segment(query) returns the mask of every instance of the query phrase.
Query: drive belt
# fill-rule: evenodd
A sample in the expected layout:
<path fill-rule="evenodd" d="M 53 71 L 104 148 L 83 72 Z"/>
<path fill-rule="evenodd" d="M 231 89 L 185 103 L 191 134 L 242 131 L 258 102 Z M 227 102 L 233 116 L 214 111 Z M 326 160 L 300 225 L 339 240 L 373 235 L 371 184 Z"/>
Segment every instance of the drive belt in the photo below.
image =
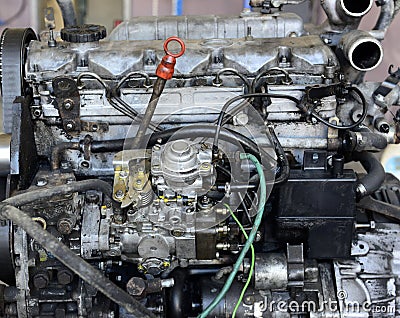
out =
<path fill-rule="evenodd" d="M 0 41 L 0 79 L 3 107 L 3 129 L 5 133 L 11 133 L 12 129 L 13 102 L 17 96 L 23 96 L 25 93 L 26 84 L 24 79 L 25 73 L 25 65 L 27 49 L 26 48 L 30 41 L 37 39 L 35 32 L 29 28 L 24 29 L 7 29 L 2 33 Z"/>

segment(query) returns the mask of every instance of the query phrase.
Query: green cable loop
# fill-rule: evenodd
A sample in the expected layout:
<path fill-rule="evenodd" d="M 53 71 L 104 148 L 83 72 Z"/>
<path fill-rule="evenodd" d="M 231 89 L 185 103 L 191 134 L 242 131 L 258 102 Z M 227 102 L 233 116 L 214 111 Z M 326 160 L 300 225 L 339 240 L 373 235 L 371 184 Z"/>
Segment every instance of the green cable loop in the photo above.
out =
<path fill-rule="evenodd" d="M 243 288 L 239 298 L 232 314 L 232 318 L 235 318 L 238 309 L 243 300 L 245 294 L 249 286 L 253 275 L 255 264 L 255 252 L 253 244 L 251 246 L 251 263 L 250 270 L 248 276 L 248 278 Z M 228 204 L 224 204 L 224 205 L 229 211 L 232 217 L 236 223 L 237 223 L 245 238 L 248 239 L 248 236 L 243 226 L 236 216 L 235 215 L 231 208 Z"/>
<path fill-rule="evenodd" d="M 256 236 L 259 227 L 263 218 L 264 210 L 266 202 L 267 196 L 266 182 L 265 177 L 262 166 L 258 160 L 254 155 L 248 154 L 240 154 L 240 160 L 248 160 L 252 161 L 255 166 L 260 178 L 260 201 L 256 218 L 253 227 L 243 248 L 236 262 L 233 267 L 233 269 L 220 292 L 210 305 L 197 317 L 199 318 L 206 318 L 225 296 L 232 284 L 240 267 Z"/>

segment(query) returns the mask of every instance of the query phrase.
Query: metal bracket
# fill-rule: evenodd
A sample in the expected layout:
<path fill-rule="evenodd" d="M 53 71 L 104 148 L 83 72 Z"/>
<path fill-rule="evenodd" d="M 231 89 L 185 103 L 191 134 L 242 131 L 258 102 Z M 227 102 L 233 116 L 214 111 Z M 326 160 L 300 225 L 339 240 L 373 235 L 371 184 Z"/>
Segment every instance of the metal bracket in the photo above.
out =
<path fill-rule="evenodd" d="M 77 84 L 73 79 L 66 77 L 58 77 L 53 80 L 52 86 L 53 85 L 54 94 L 56 97 L 56 101 L 60 116 L 63 124 L 63 128 L 68 132 L 81 132 L 80 109 L 80 99 L 79 90 Z"/>

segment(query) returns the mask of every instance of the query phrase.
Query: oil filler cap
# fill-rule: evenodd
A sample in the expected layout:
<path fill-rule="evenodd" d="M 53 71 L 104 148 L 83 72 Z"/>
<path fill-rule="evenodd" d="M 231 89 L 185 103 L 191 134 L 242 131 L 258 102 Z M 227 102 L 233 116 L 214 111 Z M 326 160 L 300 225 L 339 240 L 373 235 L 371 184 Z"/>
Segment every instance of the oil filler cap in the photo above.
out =
<path fill-rule="evenodd" d="M 105 26 L 96 25 L 92 24 L 85 24 L 78 26 L 69 26 L 61 30 L 61 39 L 68 42 L 75 43 L 82 43 L 95 42 L 105 38 L 107 34 Z"/>

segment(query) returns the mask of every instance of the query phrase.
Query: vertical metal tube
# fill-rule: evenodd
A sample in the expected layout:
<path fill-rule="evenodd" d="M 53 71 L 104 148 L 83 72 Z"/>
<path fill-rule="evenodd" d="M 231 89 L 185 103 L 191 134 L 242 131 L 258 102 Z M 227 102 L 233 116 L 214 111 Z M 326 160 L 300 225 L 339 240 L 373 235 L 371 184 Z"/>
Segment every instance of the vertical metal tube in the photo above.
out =
<path fill-rule="evenodd" d="M 158 16 L 159 14 L 159 0 L 152 0 L 152 16 Z"/>
<path fill-rule="evenodd" d="M 173 15 L 177 15 L 177 9 L 176 11 L 177 7 L 177 0 L 172 0 L 172 10 L 171 14 Z"/>
<path fill-rule="evenodd" d="M 132 0 L 123 0 L 123 20 L 125 21 L 129 21 L 131 19 L 132 15 Z"/>
<path fill-rule="evenodd" d="M 39 13 L 38 11 L 42 8 L 41 1 L 39 3 L 39 0 L 31 0 L 30 5 L 31 26 L 35 31 L 39 33 L 40 29 L 41 29 L 40 24 L 39 17 Z"/>

